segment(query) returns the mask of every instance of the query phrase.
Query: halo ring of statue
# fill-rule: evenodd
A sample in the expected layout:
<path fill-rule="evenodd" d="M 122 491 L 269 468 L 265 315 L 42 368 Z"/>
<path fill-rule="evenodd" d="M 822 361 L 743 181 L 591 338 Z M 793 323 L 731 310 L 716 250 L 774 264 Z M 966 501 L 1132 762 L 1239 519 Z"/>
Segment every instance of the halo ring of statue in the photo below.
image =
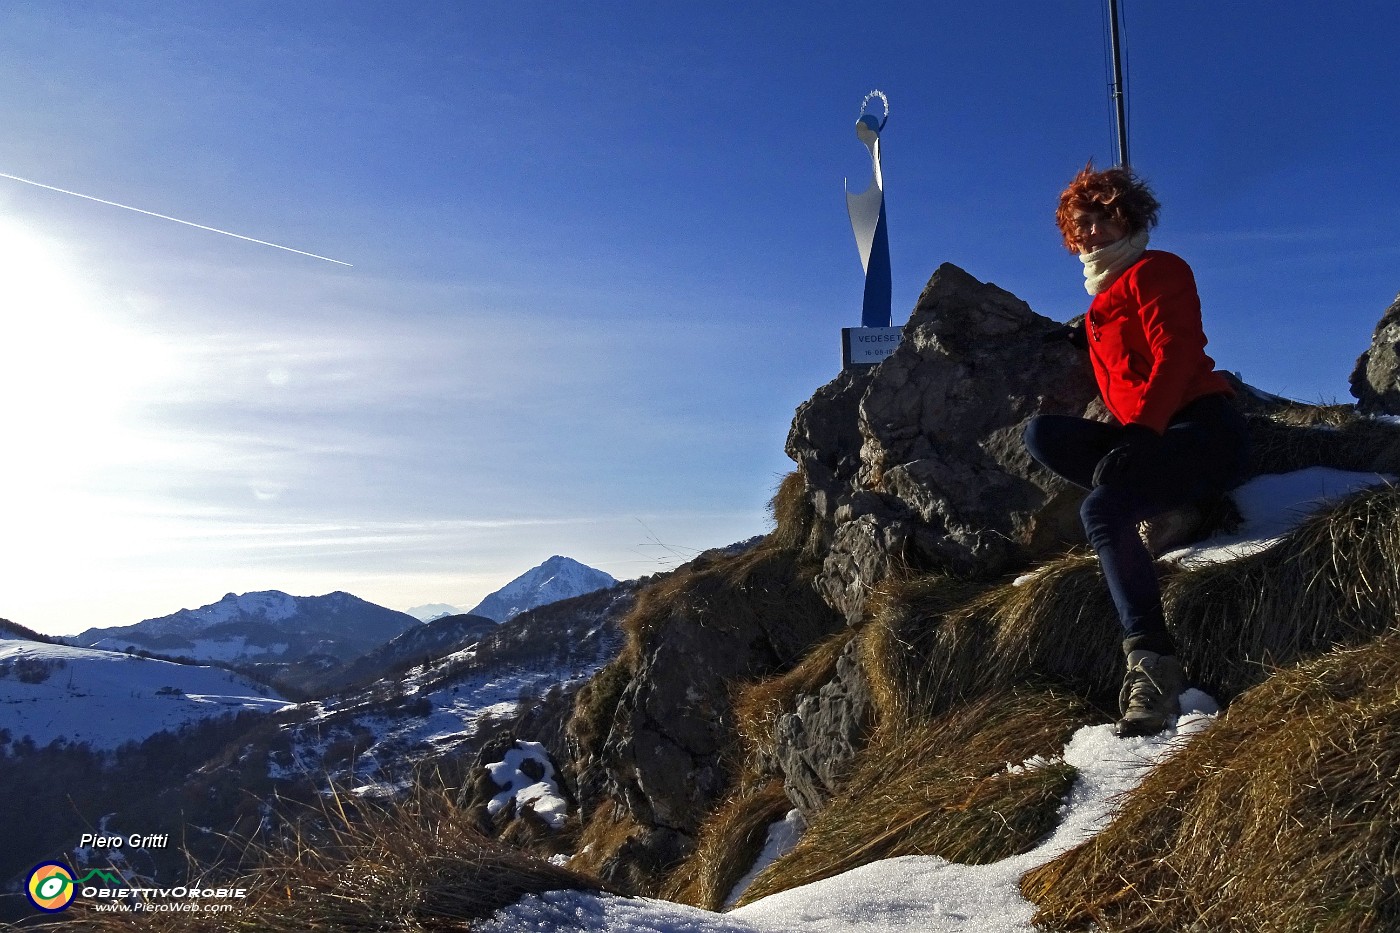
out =
<path fill-rule="evenodd" d="M 882 130 L 889 117 L 890 111 L 890 107 L 887 95 L 884 92 L 877 89 L 872 91 L 866 95 L 861 104 L 860 113 L 861 117 L 866 116 L 866 111 L 872 100 L 878 98 L 883 105 L 883 116 L 879 117 L 879 122 L 876 132 Z"/>

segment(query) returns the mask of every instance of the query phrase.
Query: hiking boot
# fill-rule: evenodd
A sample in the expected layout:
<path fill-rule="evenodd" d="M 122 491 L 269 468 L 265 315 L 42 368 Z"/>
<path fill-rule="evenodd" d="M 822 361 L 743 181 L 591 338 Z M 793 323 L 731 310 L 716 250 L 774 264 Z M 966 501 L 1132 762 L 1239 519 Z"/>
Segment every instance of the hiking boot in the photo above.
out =
<path fill-rule="evenodd" d="M 1175 656 L 1158 654 L 1147 650 L 1136 650 L 1129 653 L 1127 661 L 1128 667 L 1120 694 L 1120 710 L 1122 716 L 1115 726 L 1115 733 L 1120 737 L 1153 735 L 1167 727 L 1168 720 L 1180 714 L 1179 697 L 1185 683 L 1180 665 Z"/>
<path fill-rule="evenodd" d="M 1139 535 L 1150 554 L 1155 559 L 1170 551 L 1184 546 L 1200 539 L 1204 530 L 1205 518 L 1204 510 L 1195 503 L 1159 514 L 1138 524 Z"/>

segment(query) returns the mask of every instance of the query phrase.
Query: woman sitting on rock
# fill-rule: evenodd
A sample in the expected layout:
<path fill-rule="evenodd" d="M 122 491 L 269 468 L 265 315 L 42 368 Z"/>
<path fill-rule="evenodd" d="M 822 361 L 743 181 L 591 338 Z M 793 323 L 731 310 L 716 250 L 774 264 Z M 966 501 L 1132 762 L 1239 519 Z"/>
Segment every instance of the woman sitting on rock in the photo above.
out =
<path fill-rule="evenodd" d="M 1191 267 L 1175 254 L 1145 248 L 1161 207 L 1149 188 L 1128 169 L 1094 170 L 1091 163 L 1061 195 L 1056 219 L 1067 248 L 1079 253 L 1092 302 L 1083 323 L 1055 332 L 1088 352 L 1102 398 L 1117 424 L 1059 415 L 1038 415 L 1025 429 L 1025 443 L 1033 458 L 1060 476 L 1090 492 L 1079 509 L 1085 532 L 1100 560 L 1102 571 L 1123 627 L 1127 671 L 1120 696 L 1121 718 L 1115 727 L 1119 736 L 1155 734 L 1178 715 L 1183 676 L 1165 620 L 1154 558 L 1139 535 L 1139 523 L 1220 496 L 1242 480 L 1247 464 L 1247 430 L 1243 417 L 1229 401 L 1234 392 L 1206 354 L 1199 299 Z"/>

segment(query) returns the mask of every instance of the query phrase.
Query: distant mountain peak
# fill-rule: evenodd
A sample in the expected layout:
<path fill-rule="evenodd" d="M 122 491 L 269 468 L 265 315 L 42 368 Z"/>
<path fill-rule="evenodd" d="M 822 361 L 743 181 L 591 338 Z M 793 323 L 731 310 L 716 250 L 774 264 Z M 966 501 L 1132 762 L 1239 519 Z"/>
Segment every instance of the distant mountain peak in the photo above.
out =
<path fill-rule="evenodd" d="M 405 611 L 410 615 L 426 623 L 445 617 L 464 614 L 461 609 L 453 605 L 442 603 L 433 603 L 413 607 Z"/>
<path fill-rule="evenodd" d="M 275 590 L 239 594 L 230 592 L 216 602 L 127 626 L 89 629 L 67 641 L 78 646 L 121 650 L 125 645 L 166 655 L 180 655 L 208 660 L 239 661 L 271 659 L 290 661 L 313 654 L 329 654 L 347 661 L 421 624 L 410 616 L 368 602 L 341 591 L 313 597 L 299 597 Z"/>
<path fill-rule="evenodd" d="M 473 615 L 484 616 L 504 623 L 523 612 L 556 602 L 616 585 L 617 581 L 610 575 L 567 557 L 554 555 L 490 595 L 469 612 Z"/>

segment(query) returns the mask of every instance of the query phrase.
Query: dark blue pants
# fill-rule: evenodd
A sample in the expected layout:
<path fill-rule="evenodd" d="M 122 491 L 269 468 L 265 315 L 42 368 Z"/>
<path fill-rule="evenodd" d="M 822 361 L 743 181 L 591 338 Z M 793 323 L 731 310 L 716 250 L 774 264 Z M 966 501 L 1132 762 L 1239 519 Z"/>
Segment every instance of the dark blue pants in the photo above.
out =
<path fill-rule="evenodd" d="M 1095 488 L 1091 479 L 1098 460 L 1123 441 L 1123 427 L 1071 416 L 1043 415 L 1031 419 L 1023 438 L 1030 454 L 1047 468 L 1072 483 L 1090 491 L 1080 507 L 1080 515 L 1089 542 L 1099 556 L 1101 567 L 1120 619 L 1127 645 L 1164 654 L 1174 654 L 1174 645 L 1165 625 L 1160 588 L 1153 560 L 1137 533 L 1137 523 L 1166 511 L 1224 494 L 1243 480 L 1248 464 L 1248 429 L 1244 418 L 1224 396 L 1214 394 L 1190 403 L 1172 419 L 1160 445 L 1160 453 L 1149 462 L 1135 463 L 1126 476 Z"/>

